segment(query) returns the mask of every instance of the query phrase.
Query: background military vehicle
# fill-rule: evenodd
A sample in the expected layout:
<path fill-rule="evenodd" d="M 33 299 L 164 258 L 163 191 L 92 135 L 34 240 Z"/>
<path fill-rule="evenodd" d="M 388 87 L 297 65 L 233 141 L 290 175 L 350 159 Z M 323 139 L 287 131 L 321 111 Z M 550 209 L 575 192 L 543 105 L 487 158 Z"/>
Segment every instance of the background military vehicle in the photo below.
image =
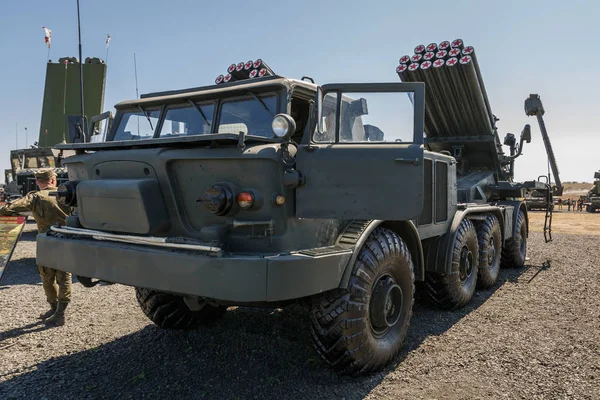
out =
<path fill-rule="evenodd" d="M 56 172 L 59 183 L 68 180 L 66 170 L 62 165 L 62 159 L 75 153 L 71 150 L 56 150 L 51 148 L 58 143 L 73 143 L 83 141 L 82 136 L 88 133 L 86 128 L 92 121 L 87 117 L 99 114 L 102 110 L 104 98 L 106 67 L 102 59 L 90 57 L 86 58 L 83 67 L 84 88 L 83 92 L 85 109 L 84 121 L 81 125 L 81 103 L 79 93 L 80 88 L 79 75 L 79 62 L 77 58 L 71 57 L 62 57 L 56 63 L 49 61 L 46 65 L 46 76 L 39 134 L 38 140 L 30 147 L 11 151 L 10 155 L 12 175 L 18 187 L 18 193 L 13 193 L 12 197 L 22 196 L 38 188 L 35 183 L 35 171 L 40 168 L 53 168 Z"/>
<path fill-rule="evenodd" d="M 52 168 L 57 175 L 57 180 L 58 184 L 68 181 L 67 171 L 61 163 L 64 158 L 75 154 L 74 150 L 61 150 L 46 148 L 29 148 L 31 149 L 14 150 L 10 152 L 11 165 L 12 167 L 11 172 L 19 189 L 19 193 L 22 197 L 31 191 L 38 190 L 35 181 L 35 171 L 39 169 Z"/>
<path fill-rule="evenodd" d="M 600 170 L 594 173 L 594 185 L 587 194 L 585 201 L 586 212 L 595 212 L 600 209 Z"/>
<path fill-rule="evenodd" d="M 60 149 L 78 152 L 64 161 L 70 178 L 56 193 L 60 201 L 75 208 L 64 227 L 55 226 L 37 238 L 37 262 L 82 277 L 135 286 L 139 306 L 151 321 L 163 328 L 184 328 L 218 319 L 229 305 L 279 307 L 298 302 L 308 305 L 315 349 L 338 373 L 364 374 L 386 366 L 400 351 L 412 313 L 415 284 L 440 308 L 460 308 L 470 301 L 477 287 L 489 287 L 495 284 L 500 266 L 517 267 L 524 264 L 527 250 L 528 214 L 522 199 L 526 191 L 545 188 L 540 182 L 513 183 L 514 161 L 531 139 L 529 125 L 523 129 L 519 144 L 512 134 L 506 135 L 511 155 L 504 154 L 481 84 L 463 84 L 465 77 L 476 78 L 473 63 L 451 64 L 437 75 L 404 76 L 408 82 L 316 85 L 310 78 L 290 79 L 276 75 L 261 59 L 233 65 L 210 86 L 148 94 L 116 105 L 115 117 L 105 141 L 57 145 Z M 449 103 L 470 108 L 468 113 L 439 112 Z"/>
<path fill-rule="evenodd" d="M 551 190 L 540 191 L 535 190 L 528 194 L 525 201 L 529 210 L 545 210 L 549 213 L 552 211 L 554 202 L 553 199 L 554 196 L 562 196 L 564 188 L 561 181 L 557 164 L 543 118 L 545 111 L 539 95 L 537 94 L 530 94 L 529 98 L 525 100 L 525 113 L 529 116 L 536 116 L 539 125 L 546 151 L 548 156 L 549 170 L 547 176 L 543 176 L 537 179 L 545 178 L 545 182 L 550 186 Z M 555 184 L 551 184 L 551 176 L 554 177 Z M 552 174 L 550 173 L 551 168 Z"/>

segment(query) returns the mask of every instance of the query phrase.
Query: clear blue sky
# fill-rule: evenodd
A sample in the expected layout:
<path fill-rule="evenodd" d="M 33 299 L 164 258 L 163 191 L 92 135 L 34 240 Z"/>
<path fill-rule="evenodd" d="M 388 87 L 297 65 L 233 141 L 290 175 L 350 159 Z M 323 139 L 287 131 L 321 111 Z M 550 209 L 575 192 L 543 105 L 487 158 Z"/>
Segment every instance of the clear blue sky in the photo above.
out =
<path fill-rule="evenodd" d="M 297 78 L 309 74 L 319 83 L 339 82 L 398 81 L 395 68 L 401 55 L 412 52 L 415 45 L 458 38 L 475 47 L 492 108 L 498 117 L 501 137 L 507 132 L 519 133 L 526 122 L 532 125 L 533 140 L 515 166 L 518 180 L 531 180 L 546 172 L 545 152 L 535 119 L 524 115 L 523 102 L 530 93 L 539 93 L 546 109 L 545 118 L 563 181 L 592 181 L 594 170 L 600 169 L 600 79 L 600 0 L 587 0 L 477 1 L 456 0 L 450 1 L 339 1 L 319 0 L 266 2 L 254 1 L 141 0 L 101 1 L 81 0 L 83 56 L 105 57 L 105 36 L 110 32 L 112 40 L 109 50 L 105 110 L 112 110 L 115 102 L 135 98 L 133 52 L 137 57 L 140 93 L 210 84 L 231 63 L 261 57 L 280 75 Z M 8 151 L 15 148 L 15 129 L 18 122 L 19 148 L 25 145 L 24 126 L 28 128 L 30 145 L 38 137 L 47 54 L 42 26 L 53 29 L 51 59 L 78 55 L 76 0 L 51 1 L 31 0 L 21 2 L 3 1 L 0 15 L 0 169 L 9 168 Z"/>

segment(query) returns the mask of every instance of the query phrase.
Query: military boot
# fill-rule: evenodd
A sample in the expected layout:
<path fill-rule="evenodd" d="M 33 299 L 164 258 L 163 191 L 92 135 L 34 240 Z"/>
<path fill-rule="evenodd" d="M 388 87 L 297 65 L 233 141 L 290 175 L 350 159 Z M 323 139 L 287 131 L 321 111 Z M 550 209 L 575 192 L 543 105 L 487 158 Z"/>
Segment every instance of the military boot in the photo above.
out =
<path fill-rule="evenodd" d="M 50 304 L 50 309 L 46 312 L 42 314 L 39 315 L 38 319 L 40 319 L 44 320 L 51 316 L 56 312 L 57 307 L 57 303 L 56 301 L 48 304 Z"/>
<path fill-rule="evenodd" d="M 45 323 L 51 325 L 64 325 L 65 321 L 65 316 L 64 314 L 66 309 L 68 305 L 68 303 L 66 303 L 58 302 L 56 311 L 55 312 L 52 316 L 45 320 Z"/>

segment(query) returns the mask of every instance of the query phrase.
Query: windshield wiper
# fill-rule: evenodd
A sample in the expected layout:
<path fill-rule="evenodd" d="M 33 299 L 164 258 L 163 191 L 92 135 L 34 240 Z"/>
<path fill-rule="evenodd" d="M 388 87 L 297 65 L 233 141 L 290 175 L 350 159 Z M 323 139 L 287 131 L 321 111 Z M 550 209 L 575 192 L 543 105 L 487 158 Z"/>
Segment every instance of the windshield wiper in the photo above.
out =
<path fill-rule="evenodd" d="M 197 110 L 202 116 L 205 121 L 208 125 L 210 127 L 211 127 L 211 123 L 208 120 L 205 114 L 197 104 L 192 101 L 188 99 L 187 101 L 194 106 Z"/>
<path fill-rule="evenodd" d="M 138 106 L 138 107 L 142 112 L 147 119 L 151 127 L 152 131 L 154 131 L 154 129 L 149 116 L 147 112 L 139 105 Z"/>
<path fill-rule="evenodd" d="M 254 93 L 249 91 L 248 93 L 251 94 L 254 99 L 261 103 L 263 107 L 267 110 L 272 117 L 274 117 L 274 115 L 267 106 L 261 98 L 257 97 Z"/>

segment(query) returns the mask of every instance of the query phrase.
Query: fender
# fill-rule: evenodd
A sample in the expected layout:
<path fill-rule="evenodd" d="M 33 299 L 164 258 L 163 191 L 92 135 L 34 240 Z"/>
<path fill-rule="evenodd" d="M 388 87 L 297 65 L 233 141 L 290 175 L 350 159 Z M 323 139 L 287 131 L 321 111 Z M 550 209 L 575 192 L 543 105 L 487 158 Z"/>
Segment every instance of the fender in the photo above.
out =
<path fill-rule="evenodd" d="M 512 233 L 510 238 L 506 238 L 507 240 L 515 236 L 516 232 L 515 229 L 519 210 L 524 212 L 526 225 L 527 235 L 528 238 L 529 226 L 528 214 L 525 202 L 516 200 L 512 201 L 508 200 L 503 201 L 498 201 L 494 204 L 512 206 L 516 212 L 513 212 L 511 229 Z"/>
<path fill-rule="evenodd" d="M 440 247 L 440 250 L 445 249 L 444 256 L 441 263 L 438 262 L 435 267 L 435 272 L 443 274 L 449 274 L 451 271 L 451 267 L 448 262 L 452 257 L 452 252 L 460 224 L 468 215 L 486 213 L 490 212 L 496 215 L 500 221 L 501 227 L 502 239 L 504 242 L 504 216 L 500 208 L 495 206 L 479 206 L 462 209 L 458 209 L 454 215 L 453 219 L 448 232 L 444 236 L 443 242 Z"/>
<path fill-rule="evenodd" d="M 412 221 L 394 221 L 372 220 L 360 220 L 351 222 L 337 240 L 337 244 L 348 244 L 353 243 L 353 253 L 346 266 L 339 285 L 340 288 L 347 288 L 352 270 L 360 249 L 364 244 L 371 233 L 380 225 L 391 230 L 400 235 L 406 243 L 414 263 L 415 273 L 415 280 L 420 281 L 424 280 L 424 259 L 423 250 L 418 232 Z"/>

